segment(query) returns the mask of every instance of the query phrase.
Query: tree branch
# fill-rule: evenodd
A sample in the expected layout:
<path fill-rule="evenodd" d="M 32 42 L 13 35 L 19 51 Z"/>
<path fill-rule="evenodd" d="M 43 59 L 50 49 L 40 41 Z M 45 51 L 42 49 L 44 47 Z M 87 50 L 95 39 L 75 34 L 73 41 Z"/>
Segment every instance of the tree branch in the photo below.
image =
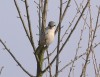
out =
<path fill-rule="evenodd" d="M 59 53 L 60 45 L 60 41 L 61 29 L 61 22 L 62 10 L 62 0 L 60 0 L 60 12 L 59 19 L 59 23 L 58 28 L 59 26 L 58 36 L 58 40 L 57 49 L 57 53 L 56 66 L 56 73 L 55 77 L 58 77 L 58 73 L 59 61 Z"/>
<path fill-rule="evenodd" d="M 22 23 L 24 29 L 29 40 L 32 46 L 34 51 L 35 51 L 35 49 L 34 42 L 31 41 L 30 36 L 27 29 L 23 19 L 18 5 L 16 0 L 14 0 L 15 5 L 18 13 L 19 15 L 19 17 Z"/>
<path fill-rule="evenodd" d="M 69 0 L 67 4 L 61 17 L 60 23 L 61 22 L 62 22 L 65 15 L 67 11 L 70 4 L 71 0 Z M 59 23 L 55 31 L 55 35 L 59 29 Z"/>
<path fill-rule="evenodd" d="M 44 7 L 42 15 L 42 29 L 43 31 L 41 32 L 45 32 L 46 24 L 47 13 L 48 5 L 48 0 L 45 0 L 44 3 Z"/>
<path fill-rule="evenodd" d="M 34 50 L 34 53 L 36 49 L 34 44 L 33 35 L 32 33 L 31 22 L 29 13 L 29 9 L 27 8 L 29 8 L 27 0 L 25 0 L 25 4 L 27 17 L 28 24 L 30 35 L 30 39 L 32 46 Z"/>
<path fill-rule="evenodd" d="M 80 77 L 82 77 L 86 71 L 87 64 L 88 62 L 89 56 L 91 52 L 93 47 L 93 43 L 95 38 L 96 30 L 97 32 L 98 23 L 100 12 L 100 8 L 99 6 L 98 13 L 96 23 L 96 25 L 93 33 L 93 37 L 91 38 L 91 42 L 90 47 L 87 52 L 86 60 L 81 73 Z"/>
<path fill-rule="evenodd" d="M 73 60 L 72 60 L 64 66 L 57 72 L 59 73 L 63 71 L 63 70 L 74 62 L 76 61 L 85 55 L 86 55 L 86 52 L 78 56 Z M 56 75 L 52 76 L 55 77 L 55 76 Z"/>
<path fill-rule="evenodd" d="M 42 0 L 39 0 L 39 15 L 38 13 L 39 19 L 39 40 L 40 40 L 41 28 L 42 24 L 41 26 L 41 9 L 43 9 L 42 4 L 43 4 Z"/>
<path fill-rule="evenodd" d="M 18 13 L 19 15 L 19 17 L 22 23 L 24 29 L 29 40 L 30 40 L 29 34 L 25 24 L 23 19 L 18 5 L 16 1 L 17 0 L 14 0 L 15 5 Z"/>
<path fill-rule="evenodd" d="M 3 65 L 0 69 L 0 76 L 2 72 L 2 71 L 4 68 L 4 67 Z"/>
<path fill-rule="evenodd" d="M 80 8 L 82 7 L 82 3 L 85 1 L 83 0 L 80 6 L 79 7 L 76 1 L 77 0 L 74 0 L 75 3 L 77 7 L 79 13 L 81 14 Z M 88 27 L 89 27 L 89 25 L 83 16 L 82 17 L 82 18 L 85 22 Z"/>
<path fill-rule="evenodd" d="M 5 49 L 11 56 L 19 66 L 25 73 L 31 77 L 36 77 L 32 75 L 31 75 L 20 63 L 16 58 L 11 52 L 10 49 L 8 49 L 4 42 L 0 39 L 1 44 L 3 45 Z"/>
<path fill-rule="evenodd" d="M 58 73 L 63 71 L 63 70 L 74 62 L 79 59 L 83 56 L 86 55 L 86 52 L 84 53 L 79 56 L 77 56 L 74 60 L 70 60 L 72 61 L 70 62 L 63 67 L 63 68 L 58 71 Z"/>
<path fill-rule="evenodd" d="M 80 38 L 78 43 L 78 47 L 76 48 L 76 52 L 74 58 L 74 60 L 77 58 L 77 55 L 79 51 L 81 42 L 82 42 L 82 38 L 85 27 L 86 23 L 85 21 L 86 21 L 87 16 L 86 16 L 83 27 L 81 30 L 81 33 Z M 75 61 L 73 61 L 72 66 L 71 64 L 70 70 L 68 76 L 69 77 L 70 77 L 71 72 L 74 66 Z"/>
<path fill-rule="evenodd" d="M 85 6 L 82 11 L 82 12 L 79 17 L 74 26 L 67 38 L 61 48 L 60 51 L 61 52 L 64 47 L 69 40 L 72 34 L 76 28 L 78 23 L 79 23 L 80 20 L 84 12 L 87 7 L 90 0 L 88 0 Z"/>
<path fill-rule="evenodd" d="M 46 50 L 48 59 L 48 66 L 50 64 L 50 60 L 49 56 L 48 49 Z M 50 77 L 52 77 L 51 69 L 51 65 L 49 68 Z"/>

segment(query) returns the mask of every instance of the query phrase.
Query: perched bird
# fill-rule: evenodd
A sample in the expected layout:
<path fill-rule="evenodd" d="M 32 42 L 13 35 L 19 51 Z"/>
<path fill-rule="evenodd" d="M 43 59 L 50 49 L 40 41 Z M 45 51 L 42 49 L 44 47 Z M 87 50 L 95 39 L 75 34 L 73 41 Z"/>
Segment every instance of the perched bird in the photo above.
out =
<path fill-rule="evenodd" d="M 56 26 L 55 28 L 56 24 L 54 21 L 50 21 L 48 24 L 48 26 L 46 28 L 44 33 L 41 33 L 40 38 L 40 45 L 44 45 L 48 46 L 53 42 L 55 34 L 55 32 Z"/>

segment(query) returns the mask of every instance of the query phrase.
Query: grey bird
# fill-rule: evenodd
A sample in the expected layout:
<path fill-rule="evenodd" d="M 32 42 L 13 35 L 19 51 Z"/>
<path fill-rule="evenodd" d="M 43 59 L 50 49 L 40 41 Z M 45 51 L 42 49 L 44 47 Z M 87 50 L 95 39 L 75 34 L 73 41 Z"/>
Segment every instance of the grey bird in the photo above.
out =
<path fill-rule="evenodd" d="M 55 32 L 56 26 L 55 28 L 56 24 L 54 21 L 50 21 L 48 24 L 48 25 L 45 30 L 45 33 L 40 35 L 40 45 L 44 45 L 48 46 L 53 42 L 55 34 Z"/>

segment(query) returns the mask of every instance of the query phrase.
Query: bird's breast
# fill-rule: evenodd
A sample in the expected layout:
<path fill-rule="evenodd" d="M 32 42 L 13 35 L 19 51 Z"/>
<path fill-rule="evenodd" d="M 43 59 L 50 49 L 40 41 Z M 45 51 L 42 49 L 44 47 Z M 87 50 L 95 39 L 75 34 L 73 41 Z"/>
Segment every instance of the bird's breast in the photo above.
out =
<path fill-rule="evenodd" d="M 52 43 L 54 39 L 54 31 L 50 30 L 49 29 L 46 33 L 46 37 L 45 35 L 46 41 L 47 46 L 48 45 Z"/>

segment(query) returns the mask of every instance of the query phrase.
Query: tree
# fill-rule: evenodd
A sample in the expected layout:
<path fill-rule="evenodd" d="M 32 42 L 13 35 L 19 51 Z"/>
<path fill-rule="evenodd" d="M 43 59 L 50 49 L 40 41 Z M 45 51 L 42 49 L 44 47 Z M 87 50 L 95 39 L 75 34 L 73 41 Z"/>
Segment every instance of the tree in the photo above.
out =
<path fill-rule="evenodd" d="M 80 3 L 78 4 L 79 3 L 75 0 L 74 0 L 74 4 L 75 2 L 77 9 L 76 7 L 76 12 L 70 22 L 69 25 L 66 30 L 63 34 L 61 33 L 64 29 L 65 30 L 62 25 L 64 20 L 64 16 L 65 18 L 67 16 L 66 12 L 67 13 L 69 9 L 74 9 L 71 6 L 72 0 L 65 1 L 65 2 L 62 0 L 59 1 L 60 4 L 59 9 L 59 19 L 57 27 L 55 33 L 56 36 L 57 34 L 57 45 L 55 47 L 54 52 L 53 50 L 50 54 L 48 51 L 48 50 L 47 46 L 40 46 L 40 44 L 36 47 L 35 43 L 39 44 L 39 41 L 37 42 L 34 41 L 35 38 L 33 32 L 31 31 L 33 31 L 31 23 L 31 14 L 29 13 L 29 9 L 28 0 L 22 0 L 23 3 L 24 1 L 26 13 L 25 18 L 26 16 L 27 20 L 28 25 L 27 27 L 23 17 L 19 6 L 18 5 L 17 0 L 14 0 L 14 3 L 16 7 L 19 17 L 18 17 L 21 21 L 26 34 L 29 41 L 33 49 L 33 53 L 35 57 L 36 61 L 37 69 L 37 74 L 35 75 L 30 74 L 17 59 L 12 53 L 11 51 L 3 41 L 0 37 L 0 41 L 1 43 L 4 47 L 4 48 L 12 57 L 24 72 L 31 77 L 43 77 L 44 73 L 45 75 L 48 70 L 49 77 L 58 77 L 61 72 L 67 67 L 70 65 L 68 76 L 69 77 L 71 77 L 72 73 L 74 70 L 75 63 L 76 61 L 84 56 L 85 56 L 84 61 L 85 59 L 83 66 L 81 70 L 80 77 L 86 77 L 87 69 L 88 65 L 90 61 L 89 62 L 89 57 L 92 56 L 94 70 L 95 72 L 95 76 L 98 77 L 100 76 L 100 69 L 97 63 L 94 50 L 100 43 L 100 42 L 96 43 L 94 42 L 97 36 L 96 37 L 96 33 L 99 28 L 99 21 L 100 7 L 96 7 L 98 8 L 98 13 L 96 18 L 95 27 L 93 24 L 92 14 L 91 7 L 91 1 L 89 0 L 86 1 L 84 0 Z M 60 65 L 60 62 L 59 57 L 60 59 L 60 54 L 63 53 L 65 46 L 68 45 L 69 40 L 70 40 L 78 26 L 79 22 L 81 22 L 83 26 L 82 27 L 80 34 L 79 42 L 78 43 L 78 47 L 76 47 L 76 52 L 73 60 L 72 60 L 64 66 L 63 67 L 59 69 Z M 39 35 L 40 37 L 41 28 L 44 33 L 45 31 L 47 20 L 48 6 L 49 0 L 39 0 L 39 2 L 34 1 L 37 5 L 38 12 L 38 16 L 39 22 L 38 20 L 39 25 L 38 30 L 39 28 Z M 87 47 L 85 52 L 78 55 L 79 51 L 79 49 L 81 49 L 80 45 L 83 39 L 83 34 L 85 30 L 85 28 L 88 28 L 88 33 L 86 34 L 89 34 L 88 37 Z M 52 73 L 53 70 L 52 69 L 55 61 L 56 61 L 55 65 L 56 64 L 54 76 Z M 56 51 L 56 53 L 52 60 L 50 62 L 51 56 L 55 53 Z M 43 67 L 43 66 L 46 60 L 47 61 L 46 64 L 47 64 L 46 67 Z M 45 52 L 48 55 L 46 56 L 45 57 Z M 63 7 L 64 5 L 65 7 L 65 8 Z M 87 14 L 88 11 L 88 16 Z M 82 19 L 83 21 L 80 20 Z M 36 53 L 39 52 L 38 54 Z M 80 6 L 78 5 L 80 4 Z M 39 36 L 38 38 L 40 38 Z"/>

